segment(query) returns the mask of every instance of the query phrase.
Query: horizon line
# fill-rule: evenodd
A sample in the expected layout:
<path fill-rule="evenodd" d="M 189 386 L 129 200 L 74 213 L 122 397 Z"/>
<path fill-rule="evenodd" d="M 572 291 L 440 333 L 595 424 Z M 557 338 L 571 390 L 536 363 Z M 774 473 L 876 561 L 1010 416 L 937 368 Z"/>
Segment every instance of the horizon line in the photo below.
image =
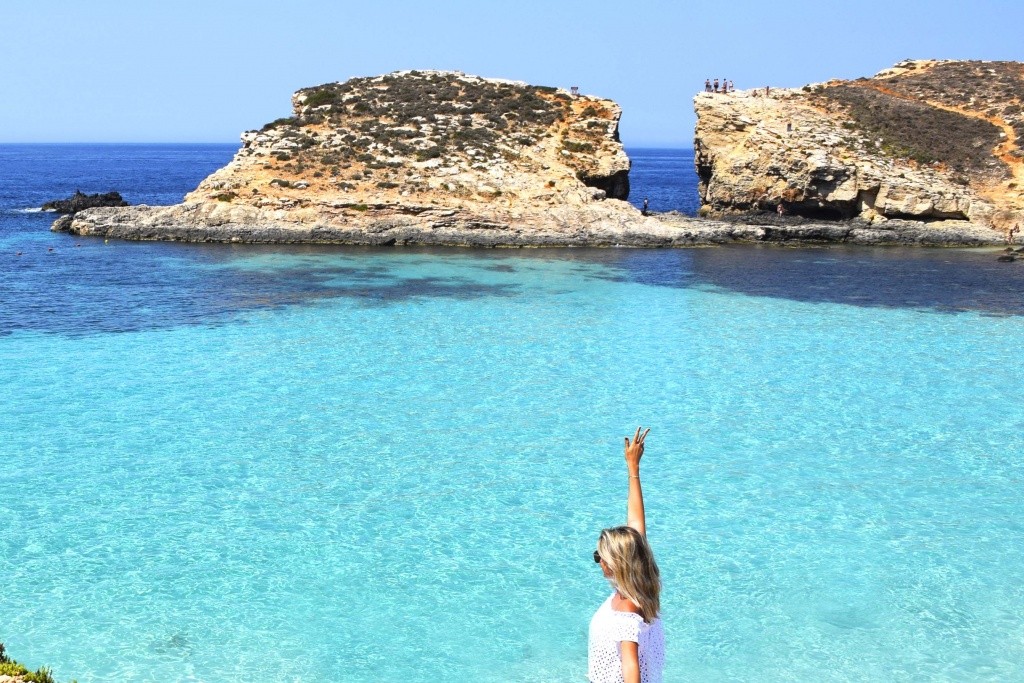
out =
<path fill-rule="evenodd" d="M 18 141 L 14 142 L 0 141 L 0 145 L 236 145 L 241 146 L 241 141 Z M 692 150 L 694 146 L 682 146 L 670 144 L 633 144 L 629 145 L 623 144 L 625 149 L 669 149 Z"/>

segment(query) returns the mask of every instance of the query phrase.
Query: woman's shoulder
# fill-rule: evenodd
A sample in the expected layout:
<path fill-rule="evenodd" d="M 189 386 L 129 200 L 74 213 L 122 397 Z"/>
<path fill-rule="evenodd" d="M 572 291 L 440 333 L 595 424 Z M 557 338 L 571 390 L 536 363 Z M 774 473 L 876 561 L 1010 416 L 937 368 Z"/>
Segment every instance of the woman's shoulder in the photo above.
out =
<path fill-rule="evenodd" d="M 628 615 L 634 615 L 642 618 L 639 606 L 625 598 L 620 598 L 613 594 L 610 600 L 610 605 L 613 612 Z"/>
<path fill-rule="evenodd" d="M 612 608 L 611 612 L 613 622 L 620 624 L 623 628 L 643 630 L 646 623 L 641 614 L 637 612 L 616 610 Z"/>

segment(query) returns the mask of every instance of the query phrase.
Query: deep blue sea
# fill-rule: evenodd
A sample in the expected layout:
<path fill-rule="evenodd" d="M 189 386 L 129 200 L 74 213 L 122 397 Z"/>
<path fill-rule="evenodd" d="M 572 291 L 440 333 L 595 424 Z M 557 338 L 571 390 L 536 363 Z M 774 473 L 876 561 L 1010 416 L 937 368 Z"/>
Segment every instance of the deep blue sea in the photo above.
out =
<path fill-rule="evenodd" d="M 643 467 L 650 539 L 663 572 L 668 681 L 1024 681 L 1024 264 L 995 262 L 996 250 L 738 247 L 679 250 L 491 250 L 198 245 L 122 242 L 49 233 L 52 216 L 26 210 L 70 193 L 120 190 L 131 203 L 173 203 L 232 156 L 235 145 L 0 145 L 0 642 L 29 666 L 50 665 L 61 681 L 579 681 L 585 679 L 587 624 L 609 589 L 590 557 L 600 528 L 624 523 L 626 486 L 621 437 L 641 423 L 652 427 Z M 654 211 L 697 209 L 691 151 L 631 149 L 634 204 L 647 196 Z"/>

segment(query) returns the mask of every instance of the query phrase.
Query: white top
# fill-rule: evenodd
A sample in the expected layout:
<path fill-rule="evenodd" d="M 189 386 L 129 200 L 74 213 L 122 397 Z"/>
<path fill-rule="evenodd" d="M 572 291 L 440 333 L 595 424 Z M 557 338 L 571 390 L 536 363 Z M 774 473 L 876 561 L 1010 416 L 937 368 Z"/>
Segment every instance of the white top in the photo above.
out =
<path fill-rule="evenodd" d="M 665 641 L 661 618 L 657 618 L 648 625 L 639 614 L 614 610 L 611 606 L 613 594 L 596 611 L 590 623 L 588 653 L 588 677 L 591 683 L 623 683 L 620 648 L 621 641 L 638 642 L 641 683 L 662 683 L 665 654 Z"/>

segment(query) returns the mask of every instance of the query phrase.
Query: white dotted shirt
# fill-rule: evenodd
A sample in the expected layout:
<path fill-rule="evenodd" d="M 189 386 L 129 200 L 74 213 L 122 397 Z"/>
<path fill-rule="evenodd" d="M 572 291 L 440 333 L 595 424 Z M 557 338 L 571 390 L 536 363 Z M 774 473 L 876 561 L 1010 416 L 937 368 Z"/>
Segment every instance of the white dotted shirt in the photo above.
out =
<path fill-rule="evenodd" d="M 621 641 L 638 642 L 641 683 L 662 683 L 665 654 L 665 640 L 661 619 L 657 618 L 651 623 L 647 624 L 639 614 L 613 610 L 611 606 L 612 595 L 595 612 L 590 624 L 588 652 L 588 677 L 591 683 L 623 683 L 620 648 Z"/>

